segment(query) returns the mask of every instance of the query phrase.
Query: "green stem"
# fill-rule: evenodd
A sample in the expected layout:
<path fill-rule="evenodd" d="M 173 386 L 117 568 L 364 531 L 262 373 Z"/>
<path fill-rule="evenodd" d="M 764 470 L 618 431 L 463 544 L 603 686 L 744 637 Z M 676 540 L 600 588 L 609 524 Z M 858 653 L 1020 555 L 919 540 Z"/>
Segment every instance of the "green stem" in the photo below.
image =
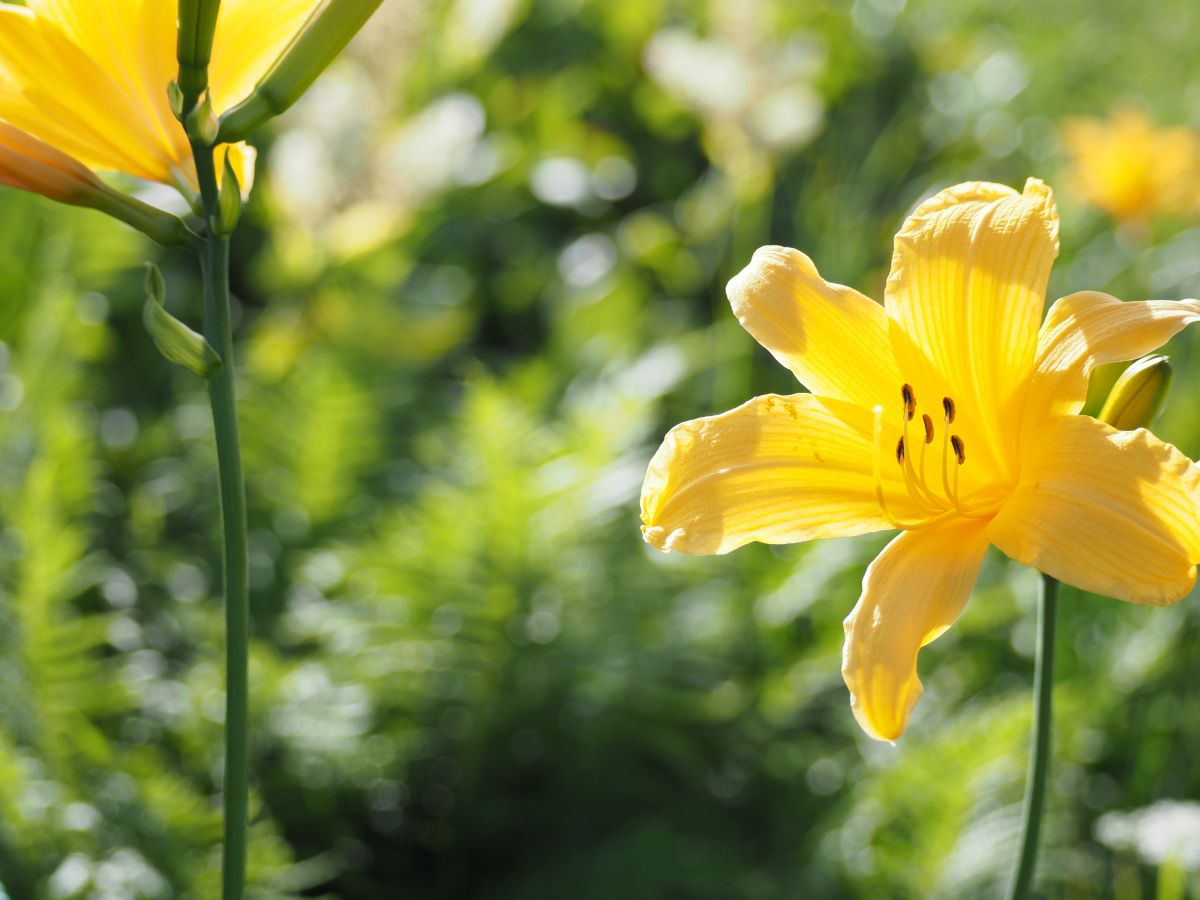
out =
<path fill-rule="evenodd" d="M 204 334 L 224 363 L 208 380 L 217 451 L 223 548 L 226 624 L 226 691 L 224 796 L 223 891 L 224 900 L 241 900 L 244 891 L 248 808 L 248 654 L 249 622 L 247 520 L 234 387 L 234 368 L 229 297 L 229 237 L 211 234 L 216 215 L 217 193 L 211 147 L 193 147 L 201 189 L 210 225 L 201 253 L 205 300 Z"/>
<path fill-rule="evenodd" d="M 1020 853 L 1008 895 L 1009 900 L 1025 900 L 1032 884 L 1036 861 L 1045 791 L 1051 752 L 1052 698 L 1055 628 L 1058 582 L 1050 576 L 1042 574 L 1038 621 L 1038 646 L 1035 664 L 1034 689 L 1034 718 L 1030 761 L 1023 807 L 1023 821 Z"/>

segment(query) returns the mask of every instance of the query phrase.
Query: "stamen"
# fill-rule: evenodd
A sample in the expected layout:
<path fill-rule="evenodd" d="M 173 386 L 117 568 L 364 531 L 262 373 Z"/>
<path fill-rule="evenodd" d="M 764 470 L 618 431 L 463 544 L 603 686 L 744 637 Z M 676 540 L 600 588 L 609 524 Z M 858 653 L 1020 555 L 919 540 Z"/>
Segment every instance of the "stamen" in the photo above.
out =
<path fill-rule="evenodd" d="M 957 465 L 954 470 L 953 488 L 948 484 L 947 473 L 948 457 L 946 453 L 947 443 L 943 447 L 943 484 L 949 498 L 958 513 L 966 515 L 959 498 L 959 475 L 961 467 L 966 462 L 965 449 L 965 444 L 959 435 L 950 435 L 948 446 L 953 449 Z"/>
<path fill-rule="evenodd" d="M 944 432 L 942 452 L 942 465 L 941 469 L 943 490 L 947 499 L 953 499 L 954 493 L 951 489 L 948 471 L 948 455 L 950 443 L 949 439 L 950 435 L 948 429 Z M 947 420 L 948 422 L 953 411 L 952 401 L 947 398 L 943 398 L 943 405 L 947 410 Z"/>
<path fill-rule="evenodd" d="M 919 506 L 938 506 L 938 498 L 928 488 L 924 481 L 923 472 L 919 476 L 914 469 L 912 460 L 905 451 L 912 446 L 908 439 L 909 429 L 909 421 L 915 417 L 915 397 L 910 385 L 906 384 L 902 386 L 902 396 L 906 402 L 902 417 L 903 433 L 897 449 L 897 460 L 901 465 L 906 488 L 912 500 Z M 924 445 L 922 445 L 922 468 Z"/>
<path fill-rule="evenodd" d="M 949 396 L 943 397 L 942 402 L 946 424 L 950 424 L 954 422 L 956 413 L 955 405 L 953 400 Z"/>
<path fill-rule="evenodd" d="M 944 521 L 955 513 L 940 502 L 930 511 L 927 519 L 910 522 L 904 522 L 895 517 L 888 507 L 883 488 L 883 406 L 875 406 L 873 410 L 874 418 L 873 469 L 877 503 L 883 516 L 894 529 L 907 531 L 924 529 Z M 915 493 L 912 480 L 907 476 L 912 467 L 910 462 L 908 470 L 903 470 L 906 485 L 911 496 Z M 902 438 L 897 447 L 897 457 L 901 455 L 905 442 Z"/>
<path fill-rule="evenodd" d="M 934 439 L 934 426 L 931 417 L 927 414 L 923 414 L 922 419 L 925 430 L 925 444 L 931 444 Z"/>
<path fill-rule="evenodd" d="M 894 517 L 888 507 L 884 496 L 882 474 L 883 438 L 883 407 L 878 405 L 873 408 L 874 420 L 874 432 L 873 473 L 877 502 L 884 518 L 895 528 L 899 530 L 906 530 L 906 526 Z"/>

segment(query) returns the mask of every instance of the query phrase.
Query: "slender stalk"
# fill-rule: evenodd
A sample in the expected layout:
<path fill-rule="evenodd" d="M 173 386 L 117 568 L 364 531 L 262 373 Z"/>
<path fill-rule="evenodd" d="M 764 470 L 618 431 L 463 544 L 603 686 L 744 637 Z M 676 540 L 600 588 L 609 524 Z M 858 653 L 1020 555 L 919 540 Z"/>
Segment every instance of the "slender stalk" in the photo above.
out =
<path fill-rule="evenodd" d="M 204 334 L 224 363 L 208 380 L 216 440 L 220 493 L 226 620 L 226 695 L 224 788 L 223 897 L 227 900 L 241 900 L 244 891 L 248 808 L 248 653 L 249 624 L 247 519 L 234 386 L 234 371 L 229 298 L 229 237 L 212 235 L 212 225 L 217 215 L 217 191 L 211 147 L 193 146 L 203 201 L 210 225 L 201 253 L 205 305 Z"/>
<path fill-rule="evenodd" d="M 1008 895 L 1009 900 L 1025 900 L 1032 884 L 1038 848 L 1041 819 L 1050 760 L 1055 629 L 1058 581 L 1043 573 L 1039 602 L 1037 655 L 1035 665 L 1033 709 L 1034 719 L 1030 761 L 1024 798 L 1021 848 Z"/>

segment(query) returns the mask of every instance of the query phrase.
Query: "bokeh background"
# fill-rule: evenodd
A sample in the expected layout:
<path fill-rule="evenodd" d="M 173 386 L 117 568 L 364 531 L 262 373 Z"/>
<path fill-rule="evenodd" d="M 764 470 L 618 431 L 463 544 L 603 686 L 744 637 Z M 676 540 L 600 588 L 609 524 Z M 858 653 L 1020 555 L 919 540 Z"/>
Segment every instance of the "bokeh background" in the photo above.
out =
<path fill-rule="evenodd" d="M 839 672 L 843 620 L 885 535 L 695 559 L 653 552 L 641 543 L 636 502 L 645 465 L 668 426 L 795 384 L 734 322 L 723 285 L 764 242 L 803 248 L 829 277 L 880 297 L 894 231 L 917 200 L 956 181 L 1046 179 L 1056 188 L 1064 227 L 1050 296 L 1096 288 L 1130 298 L 1200 296 L 1200 168 L 1186 165 L 1193 133 L 1152 130 L 1200 126 L 1200 8 L 1191 0 L 1148 2 L 661 0 L 388 0 L 354 45 L 296 108 L 264 134 L 255 198 L 234 246 L 237 341 L 251 531 L 254 897 L 647 900 L 997 896 L 1012 865 L 1026 761 L 1036 576 L 993 552 L 962 621 L 921 656 L 927 693 L 898 747 L 870 742 L 854 724 Z M 197 322 L 200 290 L 192 261 L 97 215 L 3 190 L 0 216 L 0 897 L 25 898 L 211 898 L 218 884 L 223 661 L 213 440 L 202 385 L 157 355 L 140 326 L 142 261 L 163 267 L 173 312 Z M 1200 823 L 1188 804 L 1128 818 L 1125 813 L 1200 793 L 1200 604 L 1140 609 L 1066 589 L 1061 603 L 1056 734 L 1040 889 L 1052 897 L 1179 897 L 1196 888 Z M 1200 455 L 1200 360 L 1193 331 L 1169 346 L 1178 376 L 1158 434 Z M 1074 160 L 1073 118 L 1132 121 L 1110 156 L 1098 125 L 1081 126 L 1095 164 Z"/>

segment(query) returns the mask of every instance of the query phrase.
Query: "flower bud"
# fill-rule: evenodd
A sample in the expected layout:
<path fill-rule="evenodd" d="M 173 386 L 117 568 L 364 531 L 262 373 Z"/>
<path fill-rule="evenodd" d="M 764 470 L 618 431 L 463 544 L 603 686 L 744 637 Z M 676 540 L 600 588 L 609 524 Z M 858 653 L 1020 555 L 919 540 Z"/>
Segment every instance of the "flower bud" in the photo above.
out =
<path fill-rule="evenodd" d="M 219 122 L 213 108 L 210 94 L 205 94 L 204 98 L 187 114 L 185 121 L 185 129 L 190 141 L 210 148 L 216 141 L 219 127 Z"/>
<path fill-rule="evenodd" d="M 1163 407 L 1172 379 L 1172 369 L 1167 356 L 1146 356 L 1132 363 L 1115 383 L 1098 417 L 1102 421 L 1119 430 L 1131 430 L 1150 426 L 1157 417 Z"/>
<path fill-rule="evenodd" d="M 220 0 L 179 0 L 178 8 L 177 57 L 179 65 L 178 89 L 181 93 L 181 101 L 185 98 L 192 103 L 206 90 L 208 78 L 207 72 L 216 28 Z M 182 113 L 188 112 L 187 103 L 181 102 Z"/>
<path fill-rule="evenodd" d="M 219 188 L 217 217 L 213 225 L 214 233 L 218 235 L 227 235 L 232 233 L 236 227 L 242 208 L 242 195 L 237 176 L 227 153 L 224 159 L 224 164 Z"/>
<path fill-rule="evenodd" d="M 382 0 L 321 0 L 305 23 L 258 83 L 251 94 L 222 115 L 219 139 L 223 142 L 241 141 L 260 125 L 289 108 L 344 48 L 379 6 Z"/>
<path fill-rule="evenodd" d="M 221 367 L 221 359 L 212 346 L 199 334 L 167 312 L 164 307 L 165 284 L 160 271 L 153 264 L 147 263 L 145 283 L 147 298 L 143 310 L 143 322 L 156 347 L 165 358 L 188 369 L 200 377 L 207 378 Z"/>

